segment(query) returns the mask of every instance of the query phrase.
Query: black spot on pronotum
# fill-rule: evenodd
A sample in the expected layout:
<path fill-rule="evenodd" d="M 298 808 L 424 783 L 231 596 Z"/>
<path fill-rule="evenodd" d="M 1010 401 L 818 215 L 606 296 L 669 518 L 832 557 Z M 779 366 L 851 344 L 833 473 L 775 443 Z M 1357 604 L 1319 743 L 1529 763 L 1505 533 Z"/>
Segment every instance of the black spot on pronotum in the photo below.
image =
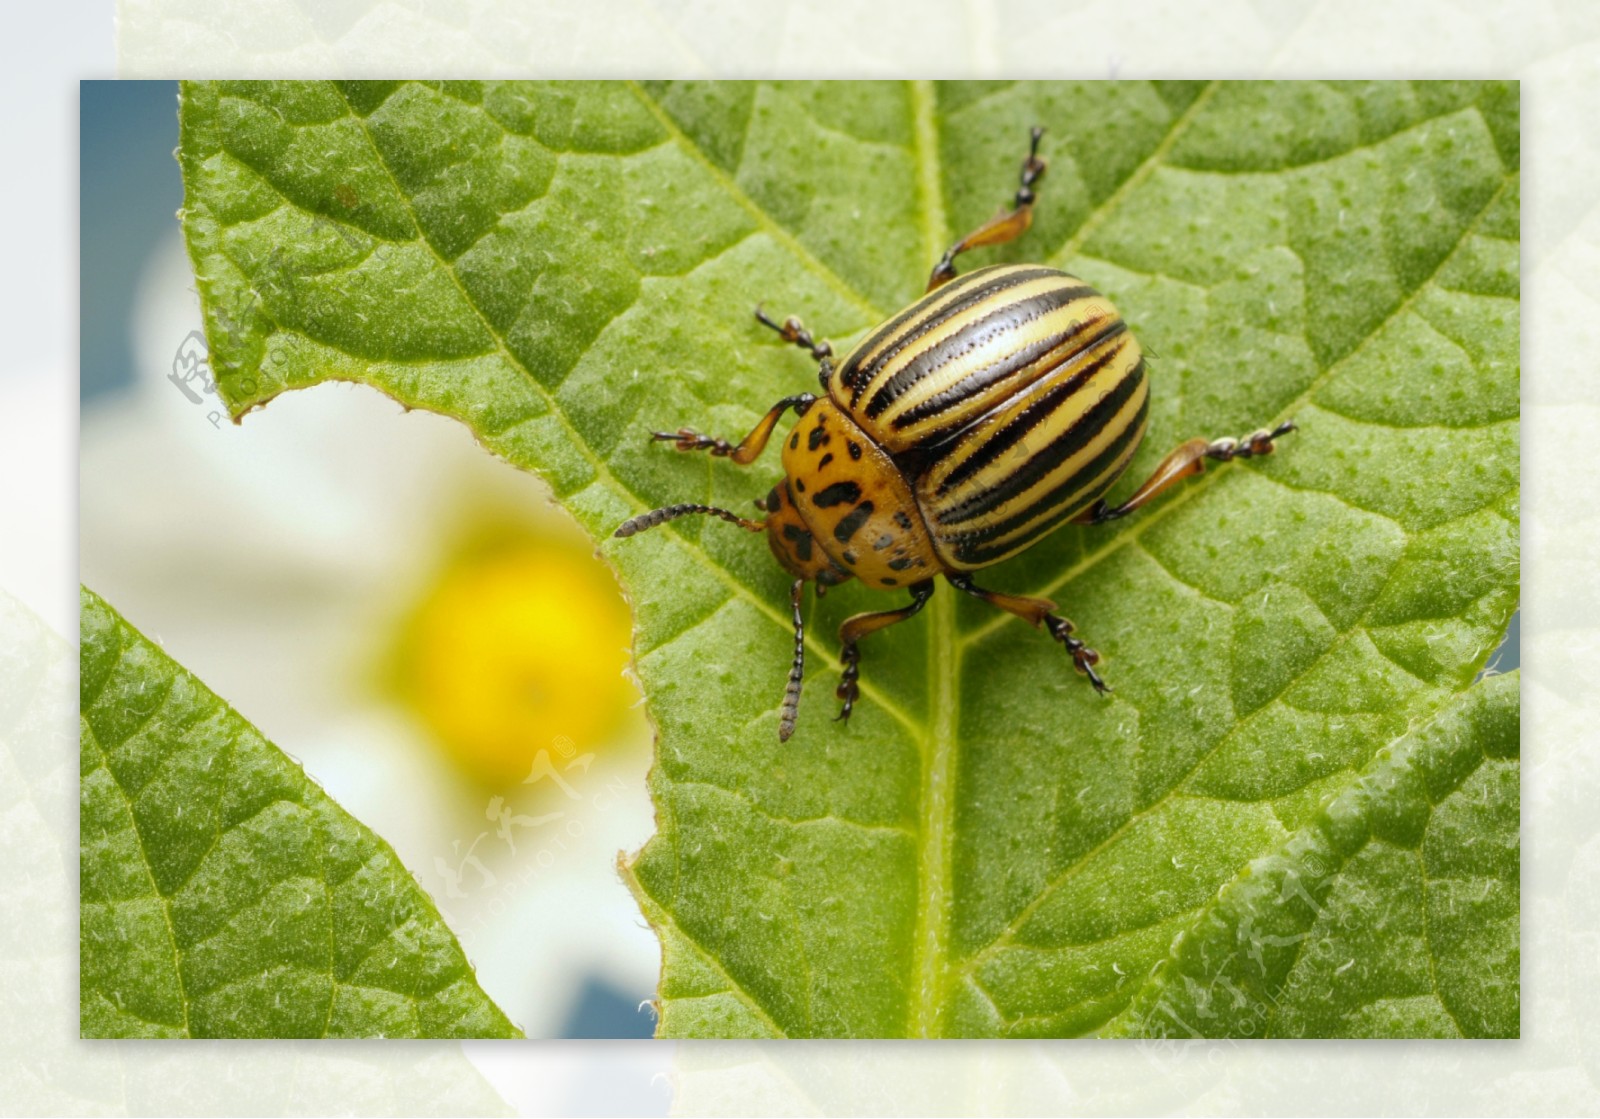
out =
<path fill-rule="evenodd" d="M 912 559 L 908 557 L 898 557 L 889 561 L 888 566 L 892 569 L 898 571 L 903 571 L 912 565 Z"/>
<path fill-rule="evenodd" d="M 825 429 L 820 424 L 811 430 L 808 436 L 808 448 L 813 451 L 830 442 L 831 438 Z"/>
<path fill-rule="evenodd" d="M 806 493 L 806 487 L 803 479 L 795 478 L 795 486 L 798 491 L 802 493 Z"/>
<path fill-rule="evenodd" d="M 880 582 L 889 586 L 898 586 L 898 580 L 893 577 L 885 576 L 880 579 Z"/>
<path fill-rule="evenodd" d="M 810 533 L 792 524 L 785 524 L 783 528 L 783 535 L 791 544 L 794 555 L 803 563 L 809 563 L 812 556 L 812 538 Z"/>
<path fill-rule="evenodd" d="M 789 443 L 790 449 L 797 449 L 799 441 L 799 434 L 797 430 L 791 436 Z"/>
<path fill-rule="evenodd" d="M 829 452 L 824 454 L 817 464 L 817 468 L 819 471 L 825 468 L 833 459 L 833 454 Z"/>
<path fill-rule="evenodd" d="M 847 440 L 847 447 L 850 457 L 854 460 L 859 460 L 862 455 L 862 448 L 854 441 Z"/>
<path fill-rule="evenodd" d="M 909 518 L 903 510 L 897 510 L 893 516 L 896 524 L 905 530 L 909 531 L 912 526 Z"/>
<path fill-rule="evenodd" d="M 858 557 L 852 550 L 847 549 L 843 553 L 843 558 L 846 563 L 850 565 L 856 565 Z"/>
<path fill-rule="evenodd" d="M 871 501 L 862 501 L 839 521 L 834 530 L 834 537 L 842 544 L 848 542 L 861 527 L 872 515 L 875 507 Z"/>
<path fill-rule="evenodd" d="M 841 504 L 853 504 L 861 498 L 861 488 L 855 481 L 842 481 L 828 485 L 814 495 L 813 502 L 818 508 L 826 508 Z"/>

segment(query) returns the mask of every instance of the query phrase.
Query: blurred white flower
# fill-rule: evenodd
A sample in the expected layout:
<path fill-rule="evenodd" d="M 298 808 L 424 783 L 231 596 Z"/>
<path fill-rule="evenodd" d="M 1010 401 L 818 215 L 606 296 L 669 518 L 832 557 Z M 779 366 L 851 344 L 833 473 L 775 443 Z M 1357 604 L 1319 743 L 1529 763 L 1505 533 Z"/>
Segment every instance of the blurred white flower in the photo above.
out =
<path fill-rule="evenodd" d="M 199 382 L 172 381 L 173 361 L 200 319 L 188 263 L 176 229 L 147 265 L 133 328 L 137 368 L 131 390 L 91 402 L 81 417 L 81 578 L 293 756 L 337 801 L 388 841 L 444 911 L 489 994 L 533 1037 L 558 1034 L 584 981 L 593 977 L 641 1000 L 653 995 L 660 951 L 613 867 L 617 850 L 637 848 L 654 828 L 645 783 L 650 732 L 621 673 L 628 623 L 616 585 L 539 481 L 484 452 L 455 422 L 403 408 L 369 388 L 335 384 L 287 394 L 234 426 Z"/>

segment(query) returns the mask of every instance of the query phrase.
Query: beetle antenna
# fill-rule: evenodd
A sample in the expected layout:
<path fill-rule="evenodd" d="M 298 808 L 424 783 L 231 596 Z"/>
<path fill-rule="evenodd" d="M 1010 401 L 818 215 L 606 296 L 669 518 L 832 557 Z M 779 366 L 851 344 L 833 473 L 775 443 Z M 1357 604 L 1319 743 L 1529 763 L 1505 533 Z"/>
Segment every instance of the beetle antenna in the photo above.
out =
<path fill-rule="evenodd" d="M 727 509 L 702 504 L 685 503 L 660 508 L 629 519 L 615 530 L 614 536 L 624 538 L 686 515 L 697 514 L 713 515 L 752 532 L 766 531 L 765 523 L 744 518 Z"/>
<path fill-rule="evenodd" d="M 788 679 L 781 711 L 779 730 L 779 738 L 781 742 L 789 740 L 795 728 L 802 685 L 804 666 L 804 627 L 802 611 L 802 602 L 805 579 L 798 579 L 792 584 L 791 597 L 795 641 L 793 661 Z"/>

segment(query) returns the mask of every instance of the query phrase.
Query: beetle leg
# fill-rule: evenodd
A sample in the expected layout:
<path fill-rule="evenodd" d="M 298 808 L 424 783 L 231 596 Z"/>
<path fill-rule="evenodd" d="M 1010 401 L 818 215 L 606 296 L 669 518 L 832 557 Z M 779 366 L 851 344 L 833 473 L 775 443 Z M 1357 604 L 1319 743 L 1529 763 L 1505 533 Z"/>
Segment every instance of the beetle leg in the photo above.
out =
<path fill-rule="evenodd" d="M 794 634 L 794 651 L 792 664 L 787 683 L 780 715 L 779 734 L 780 741 L 787 741 L 793 733 L 797 719 L 804 669 L 804 622 L 802 610 L 804 579 L 796 579 L 792 585 L 791 592 L 792 615 Z"/>
<path fill-rule="evenodd" d="M 1163 459 L 1152 474 L 1126 502 L 1111 508 L 1104 499 L 1073 519 L 1073 523 L 1092 525 L 1100 524 L 1123 517 L 1151 501 L 1181 480 L 1203 471 L 1205 459 L 1228 461 L 1235 458 L 1247 458 L 1273 453 L 1275 440 L 1295 430 L 1293 420 L 1285 422 L 1270 430 L 1264 429 L 1254 432 L 1240 440 L 1225 438 L 1209 442 L 1198 437 L 1185 442 Z"/>
<path fill-rule="evenodd" d="M 1048 599 L 1014 595 L 991 591 L 976 586 L 968 575 L 960 574 L 946 574 L 947 581 L 956 588 L 1018 617 L 1037 628 L 1043 625 L 1054 639 L 1062 643 L 1072 657 L 1075 669 L 1089 680 L 1099 694 L 1108 694 L 1112 690 L 1093 669 L 1100 660 L 1100 654 L 1073 635 L 1073 623 L 1055 614 L 1056 604 Z"/>
<path fill-rule="evenodd" d="M 1029 154 L 1022 164 L 1019 187 L 1014 197 L 1013 208 L 1008 212 L 1004 210 L 950 247 L 931 271 L 926 291 L 931 291 L 957 276 L 954 263 L 957 256 L 970 249 L 1009 242 L 1028 230 L 1031 224 L 1033 207 L 1036 197 L 1033 187 L 1045 174 L 1047 163 L 1037 155 L 1043 128 L 1036 126 L 1031 129 Z"/>
<path fill-rule="evenodd" d="M 815 341 L 810 333 L 798 317 L 789 315 L 781 325 L 766 314 L 759 303 L 755 309 L 755 316 L 759 322 L 775 331 L 785 340 L 807 351 L 818 363 L 819 382 L 825 390 L 829 385 L 833 372 L 833 367 L 830 359 L 833 355 L 831 344 L 825 340 L 820 342 Z"/>
<path fill-rule="evenodd" d="M 815 341 L 810 333 L 797 316 L 788 316 L 781 325 L 766 314 L 759 303 L 755 309 L 755 316 L 759 322 L 778 333 L 784 340 L 805 350 L 820 363 L 833 355 L 832 347 L 826 340 L 819 342 Z"/>
<path fill-rule="evenodd" d="M 817 398 L 809 392 L 783 398 L 771 408 L 748 435 L 736 446 L 726 440 L 699 434 L 688 428 L 681 428 L 674 432 L 652 432 L 652 439 L 659 441 L 671 441 L 679 451 L 708 450 L 713 456 L 728 457 L 738 465 L 747 465 L 760 455 L 783 413 L 791 407 L 803 416 Z"/>
<path fill-rule="evenodd" d="M 860 656 L 857 644 L 862 637 L 912 617 L 920 611 L 934 592 L 935 585 L 931 579 L 909 586 L 914 601 L 900 609 L 859 614 L 847 619 L 840 627 L 842 674 L 835 696 L 844 702 L 837 720 L 848 720 L 859 693 L 858 681 Z"/>

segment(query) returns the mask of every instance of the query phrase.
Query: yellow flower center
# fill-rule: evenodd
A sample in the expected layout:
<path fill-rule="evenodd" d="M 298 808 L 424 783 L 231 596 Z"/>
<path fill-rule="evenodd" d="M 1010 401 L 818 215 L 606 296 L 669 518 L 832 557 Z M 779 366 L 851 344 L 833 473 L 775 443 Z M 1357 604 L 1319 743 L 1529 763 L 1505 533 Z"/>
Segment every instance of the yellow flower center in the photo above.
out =
<path fill-rule="evenodd" d="M 510 787 L 527 777 L 539 751 L 564 737 L 583 752 L 600 745 L 638 694 L 624 677 L 631 632 L 629 612 L 610 573 L 584 548 L 546 537 L 506 543 L 458 559 L 445 570 L 414 616 L 401 652 L 401 682 L 405 696 L 449 753 L 468 771 L 494 787 Z"/>

